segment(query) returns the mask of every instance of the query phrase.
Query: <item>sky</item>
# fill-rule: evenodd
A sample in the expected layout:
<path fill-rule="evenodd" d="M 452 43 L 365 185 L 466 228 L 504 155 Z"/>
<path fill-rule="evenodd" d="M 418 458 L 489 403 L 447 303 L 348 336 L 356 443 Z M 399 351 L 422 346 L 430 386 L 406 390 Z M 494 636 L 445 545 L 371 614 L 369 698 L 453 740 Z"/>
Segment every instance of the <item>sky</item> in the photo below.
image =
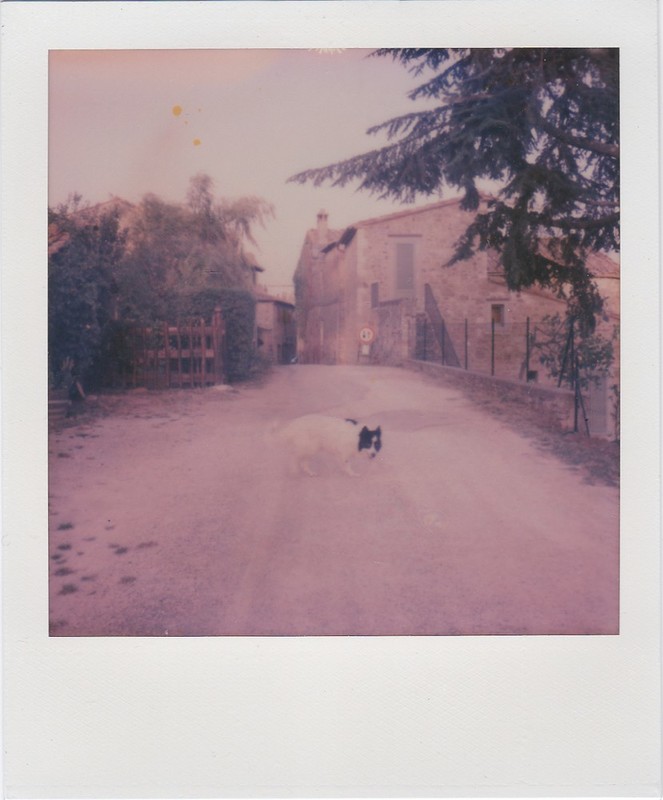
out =
<path fill-rule="evenodd" d="M 422 82 L 389 58 L 368 58 L 369 50 L 309 50 L 51 50 L 49 58 L 49 206 L 59 205 L 76 191 L 91 205 L 116 196 L 136 203 L 149 192 L 171 202 L 184 202 L 191 177 L 202 172 L 212 177 L 216 198 L 262 197 L 275 207 L 275 217 L 254 231 L 258 247 L 247 246 L 265 270 L 262 281 L 273 290 L 290 285 L 307 228 L 314 227 L 319 209 L 328 211 L 330 228 L 342 228 L 357 221 L 392 212 L 398 206 L 347 185 L 344 189 L 287 183 L 288 177 L 307 168 L 324 166 L 385 144 L 385 137 L 366 135 L 368 127 L 424 106 L 407 98 L 407 92 Z M 439 199 L 425 196 L 416 205 Z"/>

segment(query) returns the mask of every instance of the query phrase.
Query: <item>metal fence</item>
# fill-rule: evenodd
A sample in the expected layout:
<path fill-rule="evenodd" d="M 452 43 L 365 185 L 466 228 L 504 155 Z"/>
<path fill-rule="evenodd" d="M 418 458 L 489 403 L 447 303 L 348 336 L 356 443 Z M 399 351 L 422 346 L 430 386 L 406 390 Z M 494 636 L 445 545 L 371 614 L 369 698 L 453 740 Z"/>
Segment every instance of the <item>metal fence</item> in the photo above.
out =
<path fill-rule="evenodd" d="M 536 342 L 536 325 L 528 319 L 521 323 L 472 323 L 466 319 L 459 322 L 447 322 L 441 319 L 431 319 L 430 315 L 420 315 L 417 328 L 416 347 L 416 358 L 514 380 L 553 383 L 540 363 Z"/>
<path fill-rule="evenodd" d="M 487 323 L 472 323 L 467 319 L 457 322 L 447 322 L 433 310 L 433 314 L 420 314 L 417 318 L 415 358 L 514 381 L 539 383 L 544 387 L 562 387 L 573 390 L 575 395 L 574 430 L 584 429 L 589 435 L 591 426 L 593 431 L 602 434 L 610 428 L 608 417 L 611 412 L 609 406 L 608 392 L 619 388 L 609 386 L 608 373 L 583 367 L 579 352 L 582 342 L 574 326 L 551 328 L 551 319 L 532 320 L 528 318 L 523 322 L 500 323 L 497 319 Z M 618 409 L 618 398 L 612 405 Z"/>

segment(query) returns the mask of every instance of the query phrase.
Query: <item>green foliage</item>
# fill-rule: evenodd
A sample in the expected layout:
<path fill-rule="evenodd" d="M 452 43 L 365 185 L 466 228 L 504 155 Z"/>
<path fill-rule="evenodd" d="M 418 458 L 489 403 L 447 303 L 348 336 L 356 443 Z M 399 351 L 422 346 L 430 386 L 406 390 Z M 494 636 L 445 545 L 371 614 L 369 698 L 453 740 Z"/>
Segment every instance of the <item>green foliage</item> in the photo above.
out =
<path fill-rule="evenodd" d="M 92 385 L 100 384 L 110 373 L 127 368 L 129 355 L 125 330 L 133 323 L 148 326 L 191 316 L 210 318 L 217 304 L 223 309 L 227 332 L 227 366 L 229 380 L 243 380 L 254 370 L 253 335 L 256 307 L 249 289 L 253 284 L 252 259 L 244 250 L 245 241 L 253 241 L 252 230 L 274 212 L 271 206 L 260 198 L 250 197 L 216 202 L 212 192 L 212 180 L 205 174 L 193 177 L 185 205 L 168 203 L 153 195 L 146 195 L 137 207 L 132 207 L 120 226 L 118 209 L 101 215 L 92 208 L 83 207 L 80 196 L 73 195 L 69 204 L 58 209 L 49 209 L 49 221 L 58 243 L 49 259 L 49 369 L 51 386 L 82 379 Z"/>
<path fill-rule="evenodd" d="M 581 388 L 586 389 L 591 382 L 595 383 L 607 374 L 614 360 L 614 343 L 618 336 L 618 328 L 614 328 L 610 339 L 595 333 L 583 335 L 574 322 L 573 342 L 570 341 L 570 328 L 572 317 L 563 319 L 559 314 L 545 316 L 537 325 L 531 336 L 531 345 L 534 351 L 538 351 L 539 361 L 555 381 L 561 377 L 569 386 L 574 384 L 573 360 L 577 359 L 578 377 Z"/>
<path fill-rule="evenodd" d="M 341 186 L 357 180 L 361 189 L 407 202 L 454 187 L 463 193 L 462 207 L 479 213 L 458 242 L 453 262 L 471 257 L 477 248 L 498 250 L 509 288 L 515 290 L 536 284 L 550 288 L 569 300 L 574 315 L 590 330 L 603 303 L 585 266 L 587 252 L 615 250 L 619 247 L 619 57 L 618 49 L 576 48 L 406 49 L 380 49 L 372 55 L 395 59 L 425 81 L 411 91 L 409 97 L 438 105 L 389 120 L 370 129 L 368 134 L 387 133 L 389 145 L 326 167 L 304 171 L 289 180 Z M 480 184 L 487 181 L 498 185 L 498 195 L 481 207 Z"/>
<path fill-rule="evenodd" d="M 130 323 L 119 320 L 110 320 L 103 329 L 97 350 L 97 354 L 86 375 L 86 380 L 91 387 L 99 387 L 113 383 L 113 377 L 125 376 L 131 372 L 132 364 L 132 354 L 129 342 L 129 333 L 132 327 Z"/>
<path fill-rule="evenodd" d="M 54 388 L 69 383 L 74 379 L 83 379 L 95 368 L 104 331 L 112 317 L 114 303 L 118 288 L 114 276 L 114 267 L 123 257 L 126 237 L 119 231 L 117 213 L 109 213 L 88 224 L 75 224 L 66 207 L 49 213 L 49 221 L 58 227 L 63 245 L 49 257 L 48 272 L 48 302 L 49 382 Z"/>
<path fill-rule="evenodd" d="M 251 377 L 254 364 L 254 346 L 253 339 L 255 320 L 255 300 L 249 292 L 238 290 L 227 290 L 221 294 L 221 305 L 226 334 L 225 366 L 227 378 L 231 382 L 241 381 Z"/>
<path fill-rule="evenodd" d="M 149 324 L 155 321 L 185 316 L 188 298 L 208 287 L 247 289 L 252 285 L 252 262 L 244 249 L 245 241 L 253 242 L 252 229 L 255 224 L 264 224 L 267 217 L 273 214 L 273 208 L 264 200 L 253 197 L 216 201 L 212 193 L 213 183 L 209 177 L 201 174 L 192 178 L 185 205 L 168 203 L 153 195 L 143 197 L 129 229 L 130 249 L 122 265 L 120 281 L 122 298 L 121 317 Z"/>
<path fill-rule="evenodd" d="M 211 318 L 216 307 L 221 307 L 225 328 L 225 344 L 224 361 L 226 377 L 232 383 L 249 379 L 255 374 L 258 364 L 253 340 L 255 327 L 255 299 L 249 291 L 238 289 L 207 289 L 187 297 L 185 302 L 186 316 L 199 316 L 207 319 Z"/>
<path fill-rule="evenodd" d="M 129 230 L 130 249 L 125 259 L 117 265 L 120 288 L 120 316 L 124 319 L 130 319 L 146 324 L 155 320 L 168 318 L 175 303 L 180 287 L 190 287 L 198 277 L 197 270 L 189 262 L 190 245 L 186 240 L 186 221 L 181 208 L 177 205 L 166 203 L 154 195 L 148 195 L 141 201 Z"/>

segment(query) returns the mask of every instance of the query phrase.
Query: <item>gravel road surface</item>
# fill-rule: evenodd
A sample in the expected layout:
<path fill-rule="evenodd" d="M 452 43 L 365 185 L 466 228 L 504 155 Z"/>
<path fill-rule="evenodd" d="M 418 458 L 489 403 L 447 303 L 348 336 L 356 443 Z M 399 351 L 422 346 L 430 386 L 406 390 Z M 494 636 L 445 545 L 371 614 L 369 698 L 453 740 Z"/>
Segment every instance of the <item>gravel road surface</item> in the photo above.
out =
<path fill-rule="evenodd" d="M 50 516 L 49 550 L 51 635 L 62 636 L 617 634 L 618 628 L 619 562 L 618 488 L 584 478 L 583 473 L 477 405 L 458 390 L 398 368 L 298 366 L 276 368 L 263 382 L 242 387 L 156 393 L 134 391 L 98 399 L 106 413 L 82 418 L 49 436 Z M 324 457 L 316 462 L 317 477 L 289 475 L 287 455 L 275 446 L 268 432 L 276 425 L 311 411 L 352 417 L 383 427 L 383 448 L 377 459 L 357 462 L 358 477 L 349 477 Z"/>

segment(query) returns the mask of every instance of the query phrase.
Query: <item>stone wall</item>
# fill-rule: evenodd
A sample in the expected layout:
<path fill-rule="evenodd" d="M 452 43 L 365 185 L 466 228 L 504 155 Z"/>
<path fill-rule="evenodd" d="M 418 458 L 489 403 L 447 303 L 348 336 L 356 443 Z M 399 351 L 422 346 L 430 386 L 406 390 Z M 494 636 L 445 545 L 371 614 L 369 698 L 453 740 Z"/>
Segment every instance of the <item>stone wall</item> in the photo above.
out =
<path fill-rule="evenodd" d="M 564 312 L 564 303 L 545 292 L 511 292 L 505 287 L 494 253 L 480 252 L 467 261 L 447 266 L 454 253 L 455 243 L 473 218 L 473 213 L 462 211 L 456 201 L 445 201 L 426 208 L 394 214 L 357 224 L 357 284 L 348 287 L 349 296 L 356 293 L 358 317 L 366 319 L 373 313 L 372 304 L 376 293 L 381 304 L 402 300 L 413 305 L 413 314 L 424 312 L 425 287 L 429 284 L 444 323 L 450 345 L 464 366 L 466 355 L 470 370 L 490 373 L 494 366 L 495 375 L 516 380 L 524 378 L 526 365 L 526 324 L 528 317 L 533 324 L 547 315 Z M 396 282 L 396 247 L 407 242 L 413 249 L 414 276 L 410 292 L 399 291 Z M 491 321 L 496 311 L 502 316 L 494 331 L 495 349 L 491 360 Z M 426 348 L 439 349 L 431 336 Z M 538 379 L 545 381 L 546 377 L 542 372 Z M 416 352 L 411 347 L 409 356 Z"/>
<path fill-rule="evenodd" d="M 456 242 L 474 216 L 461 210 L 456 199 L 355 223 L 353 237 L 344 242 L 342 232 L 320 228 L 308 232 L 296 274 L 300 359 L 316 363 L 363 363 L 400 364 L 409 357 L 441 360 L 452 348 L 460 364 L 473 373 L 505 380 L 501 390 L 511 382 L 534 393 L 534 386 L 555 388 L 556 382 L 540 362 L 540 352 L 531 346 L 532 338 L 544 334 L 539 327 L 544 317 L 566 314 L 565 301 L 534 286 L 521 292 L 508 291 L 495 252 L 478 252 L 470 259 L 448 267 Z M 619 266 L 606 256 L 591 255 L 588 264 L 607 303 L 605 320 L 598 320 L 597 332 L 609 337 L 619 318 Z M 444 355 L 428 319 L 426 325 L 426 286 L 430 287 L 446 330 Z M 400 288 L 403 246 L 412 253 L 412 281 L 407 289 Z M 368 357 L 359 344 L 359 330 L 369 323 L 376 333 Z M 619 349 L 616 341 L 616 362 L 605 382 L 611 387 L 619 382 Z M 607 414 L 614 416 L 613 400 Z M 528 319 L 530 334 L 529 353 L 527 334 Z"/>
<path fill-rule="evenodd" d="M 403 362 L 406 368 L 423 373 L 457 387 L 478 390 L 498 400 L 507 402 L 524 404 L 536 410 L 543 423 L 560 430 L 572 430 L 574 423 L 574 394 L 571 390 L 545 387 L 532 383 L 519 382 L 490 376 L 475 372 L 428 362 L 410 359 Z"/>

